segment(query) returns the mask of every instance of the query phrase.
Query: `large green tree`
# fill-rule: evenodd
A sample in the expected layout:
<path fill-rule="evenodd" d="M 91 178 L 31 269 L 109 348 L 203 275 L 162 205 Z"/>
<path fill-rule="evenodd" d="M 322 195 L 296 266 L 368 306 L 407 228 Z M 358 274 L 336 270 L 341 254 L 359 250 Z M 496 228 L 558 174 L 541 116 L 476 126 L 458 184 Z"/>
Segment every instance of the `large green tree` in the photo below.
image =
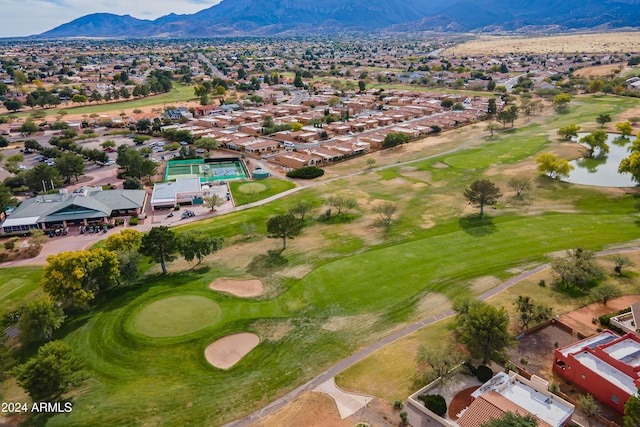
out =
<path fill-rule="evenodd" d="M 163 275 L 167 273 L 166 263 L 174 259 L 173 255 L 178 249 L 178 240 L 174 232 L 168 226 L 159 226 L 157 227 L 153 227 L 148 233 L 143 236 L 141 245 L 139 249 L 140 253 L 150 257 L 161 265 Z"/>
<path fill-rule="evenodd" d="M 66 152 L 59 157 L 55 159 L 55 164 L 60 173 L 64 178 L 66 182 L 69 182 L 73 176 L 78 182 L 78 177 L 85 173 L 85 166 L 84 159 L 80 156 L 74 153 Z"/>
<path fill-rule="evenodd" d="M 269 234 L 269 237 L 282 239 L 283 243 L 282 250 L 286 249 L 286 243 L 288 238 L 293 239 L 301 233 L 305 222 L 291 214 L 285 214 L 283 215 L 277 215 L 268 219 L 267 224 L 267 230 Z"/>
<path fill-rule="evenodd" d="M 44 270 L 44 276 L 41 283 L 46 293 L 50 295 L 54 300 L 70 307 L 86 308 L 99 292 L 117 284 L 119 276 L 117 256 L 112 252 L 102 248 L 98 248 L 90 250 L 70 251 L 61 252 L 56 255 L 47 256 L 47 265 Z"/>
<path fill-rule="evenodd" d="M 570 124 L 561 128 L 557 131 L 557 134 L 562 137 L 566 140 L 571 140 L 572 137 L 577 137 L 580 126 L 574 124 Z"/>
<path fill-rule="evenodd" d="M 484 213 L 484 206 L 493 205 L 497 203 L 497 201 L 502 195 L 496 184 L 489 180 L 484 179 L 482 180 L 477 180 L 472 183 L 469 188 L 465 190 L 463 194 L 466 200 L 473 205 L 480 208 L 480 217 L 482 217 Z"/>
<path fill-rule="evenodd" d="M 197 258 L 199 265 L 204 258 L 212 253 L 221 249 L 224 240 L 220 237 L 215 237 L 203 232 L 197 231 L 186 231 L 188 232 L 181 233 L 178 238 L 178 243 L 180 254 L 184 257 L 186 261 L 190 262 Z"/>
<path fill-rule="evenodd" d="M 401 133 L 393 133 L 393 132 L 386 135 L 383 142 L 383 148 L 391 148 L 400 145 L 408 143 L 411 139 L 408 135 Z"/>
<path fill-rule="evenodd" d="M 546 174 L 554 179 L 559 179 L 562 177 L 569 177 L 570 171 L 574 169 L 574 166 L 569 164 L 569 162 L 565 159 L 559 159 L 554 153 L 542 153 L 536 158 L 536 162 L 538 165 L 538 170 Z"/>
<path fill-rule="evenodd" d="M 24 172 L 25 183 L 29 189 L 35 192 L 41 192 L 48 191 L 62 187 L 64 183 L 63 179 L 58 169 L 52 166 L 49 166 L 45 164 L 41 164 Z"/>
<path fill-rule="evenodd" d="M 53 332 L 62 325 L 66 317 L 62 308 L 58 303 L 49 297 L 45 296 L 36 300 L 30 301 L 20 310 L 18 326 L 25 341 L 49 341 L 52 337 Z"/>
<path fill-rule="evenodd" d="M 39 131 L 41 131 L 40 130 L 39 126 L 30 119 L 27 119 L 20 127 L 18 131 L 25 135 L 30 135 Z"/>
<path fill-rule="evenodd" d="M 599 149 L 599 154 L 605 154 L 609 152 L 610 147 L 606 142 L 608 138 L 608 134 L 603 130 L 598 130 L 585 136 L 580 139 L 580 143 L 586 144 L 589 148 L 589 152 L 588 157 L 593 157 L 596 149 Z"/>
<path fill-rule="evenodd" d="M 137 230 L 128 228 L 121 231 L 119 233 L 110 235 L 105 242 L 105 247 L 111 251 L 136 251 L 141 246 L 143 234 Z"/>
<path fill-rule="evenodd" d="M 569 252 L 569 257 L 562 259 L 558 259 L 552 262 L 552 268 L 556 276 L 555 285 L 561 287 L 570 287 L 574 286 L 581 290 L 585 290 L 600 283 L 606 276 L 605 272 L 595 259 L 592 251 L 578 248 Z"/>
<path fill-rule="evenodd" d="M 464 345 L 473 357 L 482 359 L 484 364 L 491 360 L 497 360 L 504 350 L 513 344 L 513 340 L 509 332 L 509 318 L 505 308 L 497 308 L 485 303 L 475 303 L 468 305 L 466 312 L 458 312 L 457 319 L 458 324 L 457 331 L 459 341 Z"/>
<path fill-rule="evenodd" d="M 200 137 L 202 138 L 198 138 L 195 142 L 195 146 L 198 148 L 205 149 L 208 153 L 209 151 L 217 149 L 218 145 L 218 144 L 215 138 L 205 137 Z"/>
<path fill-rule="evenodd" d="M 64 394 L 72 387 L 80 384 L 84 376 L 82 369 L 83 363 L 78 357 L 74 355 L 70 347 L 62 341 L 52 341 L 41 346 L 38 350 L 37 355 L 15 369 L 16 378 L 19 384 L 30 396 L 34 402 L 43 401 L 55 402 L 60 400 Z"/>

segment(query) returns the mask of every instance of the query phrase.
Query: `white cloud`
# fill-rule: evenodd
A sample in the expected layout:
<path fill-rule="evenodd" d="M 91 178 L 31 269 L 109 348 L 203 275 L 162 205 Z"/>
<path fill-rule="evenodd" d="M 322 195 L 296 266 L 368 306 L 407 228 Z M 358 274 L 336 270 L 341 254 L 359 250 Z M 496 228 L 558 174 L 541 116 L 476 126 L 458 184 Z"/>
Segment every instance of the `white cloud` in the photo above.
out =
<path fill-rule="evenodd" d="M 140 19 L 154 19 L 170 13 L 182 14 L 193 13 L 211 6 L 220 2 L 220 0 L 185 0 L 181 1 L 169 0 L 97 0 L 91 1 L 81 0 L 0 0 L 0 9 L 2 13 L 2 25 L 0 25 L 0 37 L 26 36 L 41 33 L 85 15 L 93 13 L 105 12 L 123 15 L 128 14 Z"/>

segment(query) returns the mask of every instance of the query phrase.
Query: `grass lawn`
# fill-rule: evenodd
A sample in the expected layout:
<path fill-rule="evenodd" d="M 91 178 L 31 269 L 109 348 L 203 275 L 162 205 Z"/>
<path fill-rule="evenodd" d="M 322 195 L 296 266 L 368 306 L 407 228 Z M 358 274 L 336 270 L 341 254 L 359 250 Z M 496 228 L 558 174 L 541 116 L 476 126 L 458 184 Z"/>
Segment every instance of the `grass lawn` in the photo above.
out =
<path fill-rule="evenodd" d="M 231 192 L 236 206 L 244 205 L 268 198 L 272 196 L 296 187 L 296 184 L 290 181 L 273 178 L 268 178 L 268 179 L 246 182 L 248 181 L 234 181 L 230 182 Z"/>
<path fill-rule="evenodd" d="M 48 116 L 56 115 L 60 110 L 64 110 L 68 113 L 73 114 L 83 114 L 100 113 L 135 108 L 142 108 L 154 105 L 177 103 L 193 99 L 195 99 L 194 91 L 192 86 L 188 86 L 177 82 L 173 82 L 173 88 L 170 92 L 138 99 L 125 100 L 112 103 L 81 106 L 60 106 L 56 108 L 44 110 Z M 16 114 L 17 117 L 24 117 L 29 115 L 32 111 L 24 111 Z"/>
<path fill-rule="evenodd" d="M 170 337 L 184 335 L 210 325 L 220 316 L 220 310 L 217 304 L 208 298 L 192 295 L 181 295 L 160 299 L 145 306 L 136 314 L 134 324 L 135 331 L 150 337 Z"/>
<path fill-rule="evenodd" d="M 619 98 L 586 98 L 574 100 L 582 106 L 561 117 L 552 115 L 533 125 L 506 132 L 494 140 L 478 140 L 486 149 L 474 145 L 458 153 L 324 183 L 268 204 L 176 228 L 177 232 L 195 229 L 225 238 L 225 247 L 200 266 L 181 271 L 179 262 L 171 265 L 167 276 L 149 274 L 135 286 L 117 288 L 99 297 L 91 312 L 74 315 L 55 336 L 68 342 L 85 361 L 91 379 L 77 395 L 73 413 L 54 416 L 48 425 L 64 426 L 148 424 L 165 425 L 220 425 L 256 409 L 316 375 L 330 365 L 406 323 L 446 310 L 455 297 L 479 295 L 488 285 L 478 285 L 477 278 L 488 277 L 496 282 L 515 275 L 517 270 L 549 260 L 551 252 L 578 247 L 597 250 L 611 244 L 640 239 L 634 195 L 564 184 L 547 179 L 533 179 L 533 195 L 523 203 L 515 203 L 507 196 L 480 221 L 461 195 L 471 180 L 487 175 L 506 189 L 505 169 L 528 161 L 552 142 L 546 137 L 562 121 L 592 120 L 599 111 L 610 111 Z M 442 342 L 450 332 L 450 324 L 442 322 L 387 347 L 339 376 L 339 383 L 346 388 L 370 392 L 387 399 L 404 398 L 416 383 L 414 353 L 421 342 Z M 302 235 L 290 242 L 285 252 L 267 251 L 281 243 L 265 239 L 267 217 L 287 211 L 297 200 L 308 199 L 314 206 Z M 220 337 L 243 331 L 259 334 L 262 342 L 229 371 L 210 367 L 204 356 L 205 347 Z M 208 286 L 215 278 L 257 276 L 265 283 L 265 293 L 253 300 L 210 291 Z M 236 203 L 248 194 L 259 200 L 293 187 L 288 181 L 270 180 L 231 183 Z M 326 197 L 339 193 L 355 198 L 360 206 L 341 218 L 323 219 Z M 370 208 L 381 200 L 395 201 L 399 208 L 389 231 L 373 226 L 376 216 Z M 242 224 L 255 224 L 254 237 L 242 237 Z M 550 302 L 558 296 L 546 287 L 537 293 Z M 508 305 L 513 295 L 505 292 L 506 298 L 495 303 Z M 20 277 L 24 270 L 15 269 L 6 278 Z M 530 282 L 526 292 L 539 291 Z"/>
<path fill-rule="evenodd" d="M 43 275 L 43 271 L 42 267 L 11 267 L 7 268 L 0 268 L 0 306 L 3 311 L 8 311 L 15 310 L 27 300 L 35 298 L 42 293 L 39 286 L 39 283 Z"/>

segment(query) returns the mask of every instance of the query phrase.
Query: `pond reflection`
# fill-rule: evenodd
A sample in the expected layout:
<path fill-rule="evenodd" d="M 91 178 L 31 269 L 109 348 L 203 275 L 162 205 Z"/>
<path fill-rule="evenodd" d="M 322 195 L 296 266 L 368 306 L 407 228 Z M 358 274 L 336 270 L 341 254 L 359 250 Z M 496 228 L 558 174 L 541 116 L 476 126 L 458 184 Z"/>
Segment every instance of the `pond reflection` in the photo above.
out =
<path fill-rule="evenodd" d="M 607 144 L 609 145 L 610 149 L 608 153 L 601 153 L 596 149 L 594 158 L 583 158 L 569 162 L 575 169 L 571 171 L 570 176 L 565 181 L 577 184 L 581 184 L 595 186 L 620 187 L 633 187 L 637 185 L 632 179 L 630 174 L 622 174 L 618 173 L 618 167 L 622 159 L 628 157 L 629 153 L 627 149 L 635 138 L 635 136 L 624 138 L 617 134 L 608 134 Z M 582 133 L 578 135 L 578 140 L 588 134 Z"/>

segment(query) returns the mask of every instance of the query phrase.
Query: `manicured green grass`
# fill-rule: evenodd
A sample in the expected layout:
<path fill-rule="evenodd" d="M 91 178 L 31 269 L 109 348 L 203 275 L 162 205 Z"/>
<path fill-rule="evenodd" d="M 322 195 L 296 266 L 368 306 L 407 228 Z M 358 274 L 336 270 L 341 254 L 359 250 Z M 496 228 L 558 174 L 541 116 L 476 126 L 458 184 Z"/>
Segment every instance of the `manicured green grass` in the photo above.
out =
<path fill-rule="evenodd" d="M 512 163 L 533 155 L 542 150 L 549 141 L 545 136 L 529 136 L 524 144 L 522 133 L 533 133 L 538 126 L 529 126 L 530 129 L 518 129 L 518 132 L 513 135 L 501 136 L 496 136 L 488 143 L 477 149 L 464 151 L 445 158 L 443 162 L 455 168 L 468 169 L 479 169 L 488 167 L 492 164 L 503 163 Z"/>
<path fill-rule="evenodd" d="M 274 178 L 269 178 L 262 180 L 249 182 L 243 181 L 234 181 L 230 182 L 231 192 L 235 202 L 236 206 L 244 205 L 268 198 L 272 196 L 291 189 L 296 186 L 293 182 Z"/>
<path fill-rule="evenodd" d="M 185 335 L 211 325 L 220 316 L 220 309 L 216 303 L 205 297 L 193 295 L 183 295 L 165 298 L 153 302 L 145 306 L 136 314 L 134 324 L 136 332 L 151 337 L 171 337 Z"/>
<path fill-rule="evenodd" d="M 42 267 L 10 267 L 6 268 L 0 268 L 0 311 L 8 311 L 15 310 L 27 300 L 34 298 L 41 293 L 39 283 L 43 275 L 43 271 Z"/>

